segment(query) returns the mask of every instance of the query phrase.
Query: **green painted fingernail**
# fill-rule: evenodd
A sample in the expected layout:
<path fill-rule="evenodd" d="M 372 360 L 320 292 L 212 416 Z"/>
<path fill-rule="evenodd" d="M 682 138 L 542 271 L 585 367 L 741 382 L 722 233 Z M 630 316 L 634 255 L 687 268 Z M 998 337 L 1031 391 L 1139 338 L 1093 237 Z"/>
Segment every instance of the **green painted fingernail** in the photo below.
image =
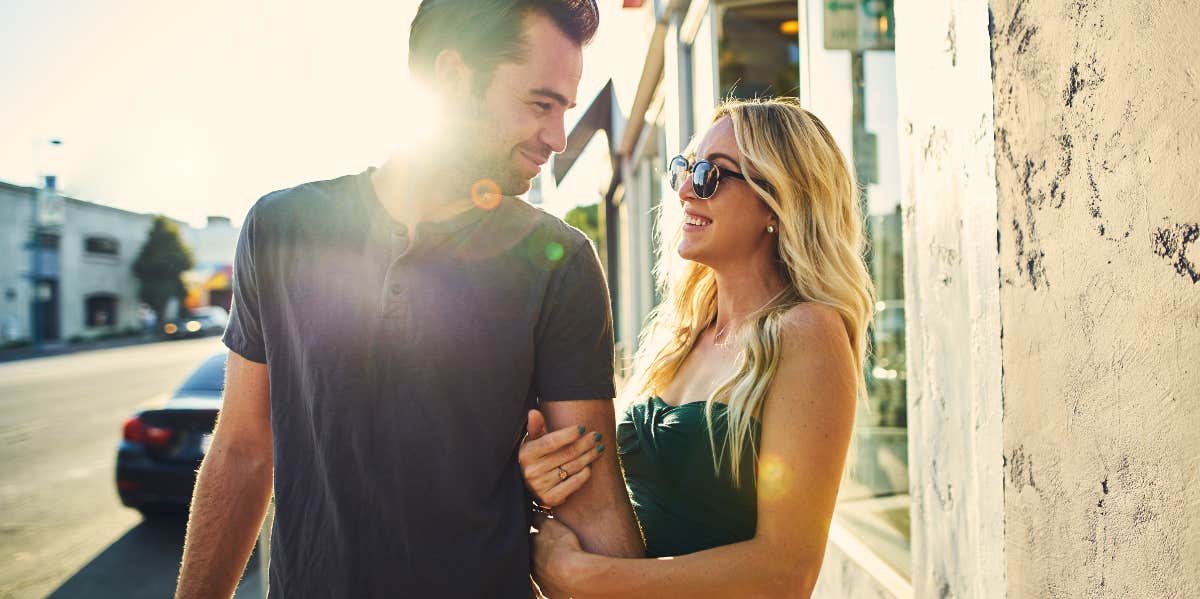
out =
<path fill-rule="evenodd" d="M 584 426 L 579 426 L 578 429 L 579 435 L 583 435 L 584 434 L 586 430 Z"/>
<path fill-rule="evenodd" d="M 604 450 L 606 445 L 600 444 L 597 448 L 598 453 L 602 453 Z"/>
<path fill-rule="evenodd" d="M 593 435 L 594 440 L 598 442 L 602 439 L 602 434 L 599 432 L 595 432 Z"/>

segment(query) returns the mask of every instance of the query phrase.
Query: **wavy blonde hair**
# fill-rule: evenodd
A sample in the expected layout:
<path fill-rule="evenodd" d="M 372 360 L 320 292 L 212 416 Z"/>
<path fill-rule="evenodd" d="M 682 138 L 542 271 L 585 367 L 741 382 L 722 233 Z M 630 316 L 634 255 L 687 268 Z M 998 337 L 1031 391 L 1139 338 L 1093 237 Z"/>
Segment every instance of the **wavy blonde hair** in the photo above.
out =
<path fill-rule="evenodd" d="M 740 156 L 738 167 L 744 173 L 755 172 L 770 185 L 768 189 L 749 179 L 748 183 L 778 219 L 777 266 L 786 287 L 766 304 L 745 318 L 731 337 L 739 350 L 735 372 L 707 398 L 705 414 L 717 469 L 726 450 L 739 457 L 748 443 L 757 457 L 758 446 L 751 432 L 778 368 L 785 313 L 798 304 L 813 302 L 831 307 L 840 315 L 852 348 L 856 366 L 858 398 L 865 397 L 865 382 L 862 375 L 867 348 L 866 332 L 873 313 L 873 285 L 864 262 L 864 241 L 857 189 L 840 149 L 823 123 L 791 98 L 770 99 L 725 101 L 714 112 L 712 124 L 729 117 Z M 627 391 L 637 397 L 660 394 L 669 385 L 704 330 L 717 320 L 717 289 L 714 271 L 703 263 L 673 259 L 674 252 L 664 251 L 655 272 L 663 298 L 642 334 Z M 726 404 L 727 436 L 718 452 L 713 425 L 713 408 L 716 403 Z M 730 459 L 734 482 L 739 480 L 739 459 Z M 676 228 L 672 247 L 677 247 L 682 233 Z"/>

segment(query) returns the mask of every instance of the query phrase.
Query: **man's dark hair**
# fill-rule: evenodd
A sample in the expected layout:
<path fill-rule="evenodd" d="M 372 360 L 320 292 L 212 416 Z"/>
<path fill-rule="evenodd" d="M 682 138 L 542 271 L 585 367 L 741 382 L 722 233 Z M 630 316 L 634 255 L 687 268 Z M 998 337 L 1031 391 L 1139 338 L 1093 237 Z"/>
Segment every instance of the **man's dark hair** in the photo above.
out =
<path fill-rule="evenodd" d="M 479 74 L 474 86 L 476 93 L 482 93 L 490 83 L 491 74 L 497 65 L 504 62 L 516 62 L 524 59 L 525 44 L 522 28 L 525 17 L 536 12 L 550 18 L 565 35 L 581 46 L 588 44 L 596 32 L 599 16 L 595 0 L 422 0 L 411 26 L 409 44 L 409 69 L 415 75 L 429 75 L 438 54 L 445 49 L 457 50 L 465 62 Z"/>

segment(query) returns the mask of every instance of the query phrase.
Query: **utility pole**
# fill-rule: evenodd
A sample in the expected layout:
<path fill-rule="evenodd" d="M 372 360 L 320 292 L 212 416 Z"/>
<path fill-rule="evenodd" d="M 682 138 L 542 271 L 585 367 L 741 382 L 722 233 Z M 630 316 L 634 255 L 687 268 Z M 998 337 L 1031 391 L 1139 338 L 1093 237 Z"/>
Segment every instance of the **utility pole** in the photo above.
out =
<path fill-rule="evenodd" d="M 61 335 L 61 309 L 59 280 L 61 227 L 65 219 L 65 204 L 59 192 L 56 169 L 52 168 L 42 174 L 42 187 L 36 191 L 29 246 L 31 255 L 30 279 L 33 293 L 31 309 L 32 315 L 32 339 L 35 346 L 40 348 L 48 341 L 57 340 Z M 63 144 L 61 138 L 48 139 L 48 144 L 54 148 L 56 158 Z M 35 144 L 35 164 L 38 157 Z M 59 160 L 53 160 L 54 166 L 58 165 Z M 37 163 L 36 168 L 42 169 L 42 165 Z"/>

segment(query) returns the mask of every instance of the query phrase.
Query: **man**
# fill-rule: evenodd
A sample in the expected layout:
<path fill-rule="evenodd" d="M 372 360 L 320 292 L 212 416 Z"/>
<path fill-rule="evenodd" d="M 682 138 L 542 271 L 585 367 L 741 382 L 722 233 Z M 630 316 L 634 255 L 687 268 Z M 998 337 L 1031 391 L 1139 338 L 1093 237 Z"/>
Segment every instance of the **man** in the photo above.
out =
<path fill-rule="evenodd" d="M 442 136 L 361 174 L 308 184 L 267 195 L 253 207 L 243 226 L 236 259 L 234 308 L 224 341 L 230 349 L 224 405 L 194 493 L 177 598 L 230 596 L 248 558 L 273 489 L 275 500 L 269 580 L 271 597 L 523 597 L 529 596 L 529 503 L 515 458 L 529 408 L 540 407 L 551 430 L 569 426 L 614 437 L 611 315 L 601 269 L 588 239 L 562 222 L 509 196 L 525 192 L 542 163 L 565 147 L 563 112 L 575 104 L 584 46 L 596 31 L 597 11 L 591 0 L 424 0 L 411 26 L 410 70 L 435 91 L 446 114 Z M 612 450 L 594 464 L 588 483 L 556 512 L 591 551 L 636 557 L 644 551 Z"/>

